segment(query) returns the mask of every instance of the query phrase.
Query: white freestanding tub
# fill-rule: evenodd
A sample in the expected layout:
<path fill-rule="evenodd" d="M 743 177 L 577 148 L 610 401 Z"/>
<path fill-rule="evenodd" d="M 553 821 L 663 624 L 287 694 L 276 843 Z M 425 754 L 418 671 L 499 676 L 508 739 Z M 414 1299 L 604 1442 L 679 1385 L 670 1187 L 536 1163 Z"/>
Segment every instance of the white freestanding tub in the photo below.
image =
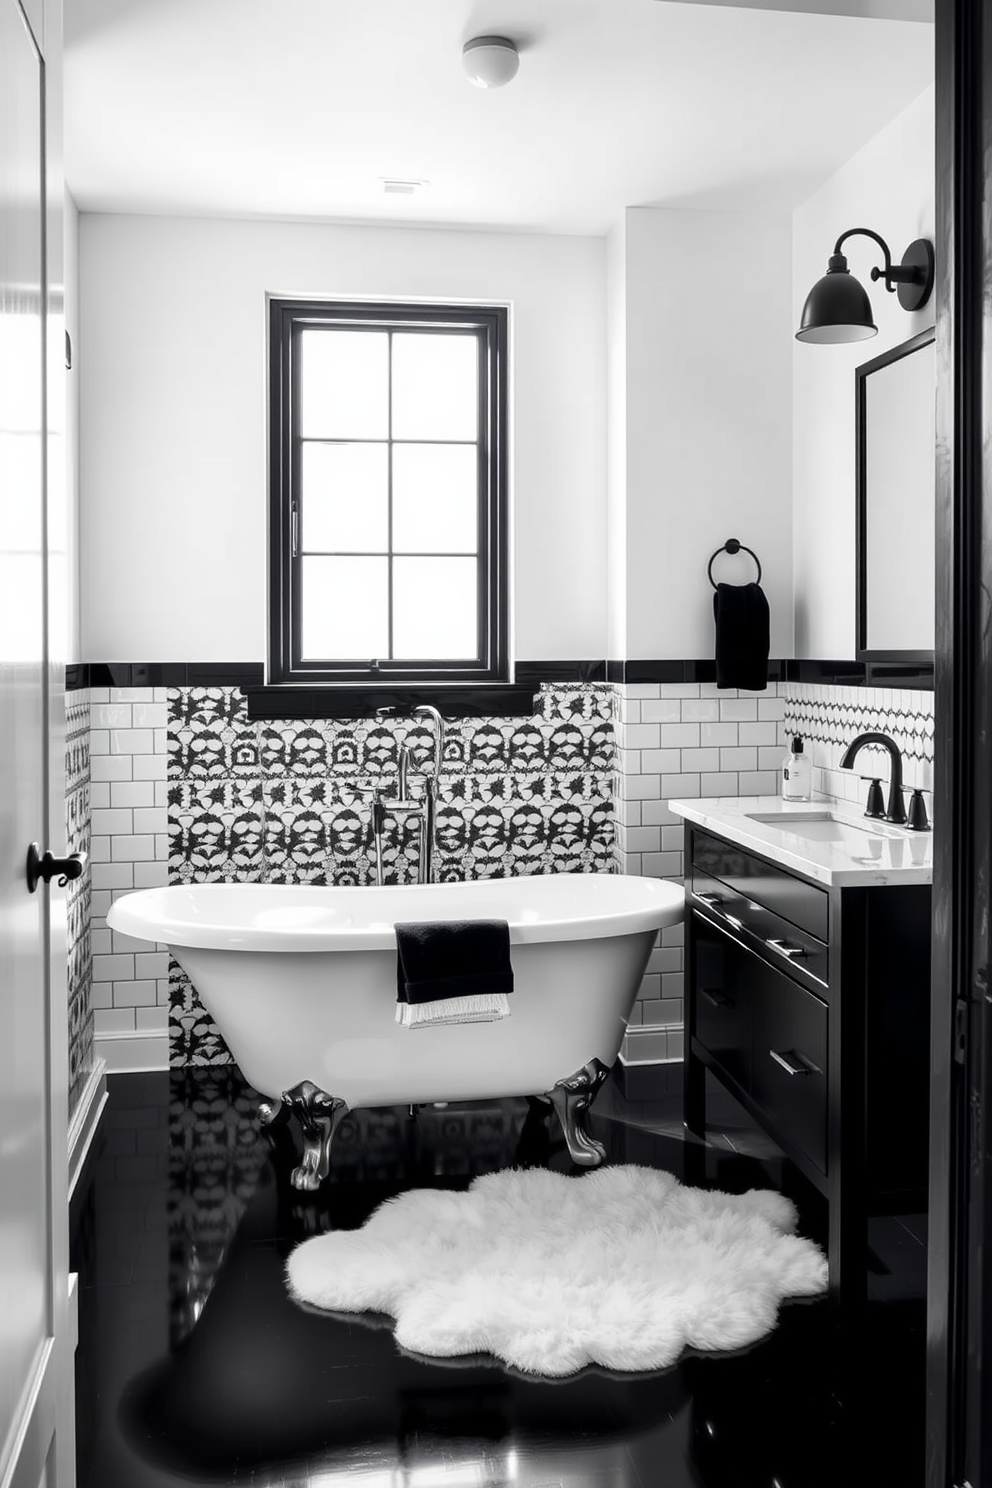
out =
<path fill-rule="evenodd" d="M 326 1175 L 333 1131 L 349 1107 L 526 1096 L 545 1096 L 558 1110 L 573 1159 L 589 1167 L 602 1160 L 602 1148 L 584 1133 L 581 1117 L 615 1058 L 658 930 L 683 918 L 683 889 L 667 881 L 631 876 L 558 874 L 449 884 L 343 888 L 244 884 L 188 885 L 139 891 L 117 900 L 107 918 L 111 927 L 132 936 L 165 943 L 192 980 L 247 1080 L 269 1099 L 261 1115 L 271 1121 L 293 1109 L 305 1134 L 304 1164 L 293 1177 L 297 1187 L 312 1188 Z M 504 919 L 509 923 L 514 982 L 510 1016 L 499 1022 L 407 1029 L 396 1023 L 396 922 L 474 919 Z"/>

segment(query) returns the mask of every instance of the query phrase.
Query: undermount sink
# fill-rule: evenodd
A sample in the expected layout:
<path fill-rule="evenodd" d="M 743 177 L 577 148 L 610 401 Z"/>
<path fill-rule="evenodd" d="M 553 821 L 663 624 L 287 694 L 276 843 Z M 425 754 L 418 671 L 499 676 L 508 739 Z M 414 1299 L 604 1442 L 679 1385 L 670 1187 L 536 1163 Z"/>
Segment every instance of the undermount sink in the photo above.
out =
<path fill-rule="evenodd" d="M 845 818 L 840 818 L 828 810 L 813 810 L 806 811 L 777 811 L 746 813 L 747 819 L 760 823 L 776 826 L 783 831 L 791 832 L 808 840 L 841 842 L 848 841 L 857 842 L 860 837 L 884 835 L 884 828 L 880 831 L 873 825 L 860 825 Z"/>

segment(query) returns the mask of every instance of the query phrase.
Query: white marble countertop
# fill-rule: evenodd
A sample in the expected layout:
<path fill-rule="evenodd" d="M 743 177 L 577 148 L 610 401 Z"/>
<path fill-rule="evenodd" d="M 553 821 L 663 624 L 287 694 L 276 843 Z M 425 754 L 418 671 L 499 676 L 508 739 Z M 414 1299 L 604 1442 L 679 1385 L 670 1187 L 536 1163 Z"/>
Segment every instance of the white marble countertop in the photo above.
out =
<path fill-rule="evenodd" d="M 827 886 L 863 886 L 926 884 L 932 883 L 933 841 L 932 831 L 918 832 L 865 818 L 854 806 L 833 800 L 787 801 L 775 795 L 674 800 L 667 803 L 674 814 Z M 834 820 L 811 823 L 809 830 L 824 834 L 817 838 L 804 834 L 804 824 L 797 819 L 790 829 L 789 818 L 827 815 Z M 754 816 L 777 816 L 776 822 L 753 820 Z"/>

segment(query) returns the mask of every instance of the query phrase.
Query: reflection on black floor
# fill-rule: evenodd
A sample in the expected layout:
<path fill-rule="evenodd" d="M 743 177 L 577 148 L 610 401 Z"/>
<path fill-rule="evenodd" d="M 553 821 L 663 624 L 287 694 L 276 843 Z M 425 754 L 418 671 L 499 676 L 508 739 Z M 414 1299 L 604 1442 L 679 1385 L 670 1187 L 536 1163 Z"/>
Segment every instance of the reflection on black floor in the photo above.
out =
<path fill-rule="evenodd" d="M 295 1243 L 328 1227 L 356 1228 L 383 1199 L 413 1186 L 464 1187 L 477 1173 L 537 1162 L 570 1171 L 558 1136 L 520 1100 L 418 1112 L 394 1109 L 356 1113 L 339 1131 L 331 1185 L 314 1201 L 287 1186 L 291 1156 L 257 1130 L 254 1098 L 233 1069 L 113 1077 L 101 1137 L 74 1203 L 74 1266 L 80 1273 L 80 1342 L 77 1357 L 78 1488 L 141 1488 L 225 1484 L 269 1488 L 441 1488 L 826 1488 L 842 1481 L 923 1483 L 924 1232 L 919 1220 L 879 1222 L 872 1231 L 872 1304 L 852 1337 L 839 1330 L 826 1302 L 789 1304 L 770 1338 L 739 1355 L 686 1355 L 675 1368 L 639 1377 L 589 1369 L 567 1381 L 545 1382 L 518 1375 L 487 1358 L 438 1363 L 403 1354 L 384 1319 L 342 1319 L 304 1310 L 287 1300 L 281 1268 Z M 823 1204 L 728 1100 L 707 1145 L 684 1143 L 678 1095 L 632 1104 L 609 1084 L 598 1097 L 593 1124 L 612 1161 L 664 1167 L 691 1181 L 734 1191 L 774 1185 L 799 1203 L 803 1232 L 822 1240 Z"/>

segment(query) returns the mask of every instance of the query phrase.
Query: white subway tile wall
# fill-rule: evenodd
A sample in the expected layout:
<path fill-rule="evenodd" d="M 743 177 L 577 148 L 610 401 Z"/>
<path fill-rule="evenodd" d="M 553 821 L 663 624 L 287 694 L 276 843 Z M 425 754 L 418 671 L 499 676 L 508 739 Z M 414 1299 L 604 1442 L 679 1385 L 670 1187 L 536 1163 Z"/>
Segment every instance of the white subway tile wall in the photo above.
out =
<path fill-rule="evenodd" d="M 667 809 L 671 799 L 777 792 L 785 703 L 782 684 L 771 683 L 765 692 L 749 693 L 717 688 L 714 684 L 628 684 L 615 686 L 615 718 L 619 766 L 616 778 L 616 864 L 619 872 L 683 881 L 683 822 Z M 647 1063 L 681 1059 L 683 1052 L 683 925 L 662 932 L 643 979 L 623 1053 L 628 1062 Z"/>
<path fill-rule="evenodd" d="M 167 690 L 163 688 L 91 688 L 90 693 L 90 771 L 92 919 L 92 1000 L 95 1034 L 167 1030 L 169 989 L 168 953 L 164 946 L 133 939 L 108 929 L 105 916 L 115 898 L 134 889 L 167 885 Z"/>

